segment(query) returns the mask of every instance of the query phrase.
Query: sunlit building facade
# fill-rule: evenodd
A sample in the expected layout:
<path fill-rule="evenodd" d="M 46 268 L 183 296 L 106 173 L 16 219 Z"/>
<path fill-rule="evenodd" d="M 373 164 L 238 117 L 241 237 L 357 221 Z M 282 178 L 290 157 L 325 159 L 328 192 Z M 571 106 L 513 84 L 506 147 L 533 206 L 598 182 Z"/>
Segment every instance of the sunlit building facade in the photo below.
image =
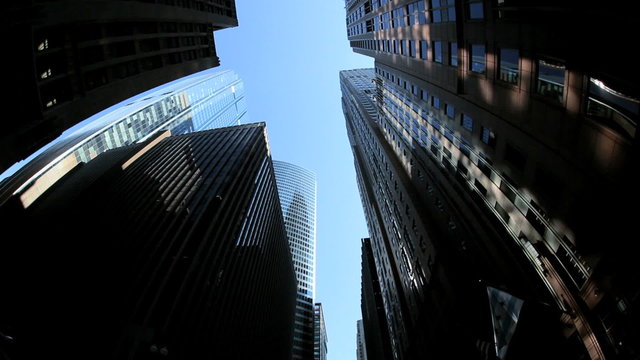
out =
<path fill-rule="evenodd" d="M 7 85 L 13 89 L 6 99 L 21 116 L 6 120 L 0 140 L 0 171 L 25 158 L 60 135 L 65 130 L 94 114 L 132 96 L 173 80 L 219 65 L 213 32 L 238 25 L 235 1 L 192 1 L 188 2 L 150 1 L 102 1 L 72 0 L 57 1 L 3 2 L 0 6 L 6 20 L 2 24 L 3 33 L 8 34 L 6 46 L 12 50 L 12 56 L 7 57 L 6 67 L 12 69 L 5 78 Z"/>
<path fill-rule="evenodd" d="M 286 228 L 298 285 L 294 333 L 293 359 L 314 359 L 314 319 L 315 269 L 316 227 L 316 181 L 315 174 L 304 168 L 290 163 L 274 160 L 273 164 Z"/>
<path fill-rule="evenodd" d="M 68 359 L 109 358 L 152 359 L 156 358 L 205 359 L 291 358 L 296 291 L 296 282 L 269 149 L 265 124 L 258 123 L 172 136 L 168 130 L 143 142 L 107 151 L 84 165 L 75 167 L 25 210 L 15 198 L 0 207 L 0 215 L 20 231 L 20 241 L 1 242 L 0 271 L 13 277 L 3 282 L 0 303 L 1 355 L 10 359 L 46 357 L 54 348 Z"/>
<path fill-rule="evenodd" d="M 376 228 L 385 237 L 377 266 L 383 284 L 385 276 L 396 280 L 390 291 L 399 297 L 385 300 L 395 357 L 458 352 L 464 357 L 485 356 L 489 350 L 501 358 L 560 357 L 596 359 L 637 356 L 638 333 L 637 326 L 638 270 L 632 267 L 631 249 L 623 239 L 625 232 L 633 232 L 631 219 L 620 200 L 638 193 L 630 179 L 637 166 L 636 126 L 640 112 L 638 73 L 627 59 L 590 53 L 588 43 L 606 43 L 613 48 L 625 48 L 624 34 L 634 27 L 624 8 L 598 9 L 556 3 L 534 8 L 514 1 L 370 1 L 346 0 L 348 38 L 354 51 L 375 58 L 374 74 L 342 73 L 343 103 L 360 178 L 362 196 L 375 255 L 376 251 Z M 497 287 L 513 299 L 525 299 L 517 326 L 495 333 L 489 321 L 496 305 L 486 291 Z M 552 337 L 544 346 L 534 346 L 525 339 L 545 333 Z M 461 344 L 448 348 L 439 336 L 448 333 Z M 355 86 L 359 76 L 369 76 L 369 88 Z M 469 328 L 455 328 L 453 318 L 463 323 L 476 319 Z M 591 17 L 599 18 L 599 27 L 582 21 Z M 477 308 L 458 302 L 476 298 Z M 535 325 L 525 319 L 534 317 L 541 320 Z M 552 352 L 551 344 L 557 344 L 560 351 Z M 386 260 L 393 271 L 384 270 Z"/>

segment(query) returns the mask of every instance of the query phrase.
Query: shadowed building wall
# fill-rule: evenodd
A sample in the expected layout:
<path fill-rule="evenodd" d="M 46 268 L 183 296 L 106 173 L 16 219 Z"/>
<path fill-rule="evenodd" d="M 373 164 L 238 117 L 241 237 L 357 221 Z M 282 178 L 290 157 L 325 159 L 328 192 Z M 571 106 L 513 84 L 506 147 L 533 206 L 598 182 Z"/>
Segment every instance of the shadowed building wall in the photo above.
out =
<path fill-rule="evenodd" d="M 168 137 L 162 135 L 145 143 L 107 151 L 88 163 L 77 166 L 25 210 L 17 200 L 3 205 L 2 216 L 23 230 L 18 241 L 2 241 L 2 272 L 13 275 L 3 286 L 1 329 L 14 340 L 4 348 L 11 358 L 42 358 L 54 349 L 68 358 L 199 359 L 207 358 L 252 359 L 261 356 L 286 359 L 291 356 L 296 283 L 271 161 L 264 123 L 259 123 Z"/>

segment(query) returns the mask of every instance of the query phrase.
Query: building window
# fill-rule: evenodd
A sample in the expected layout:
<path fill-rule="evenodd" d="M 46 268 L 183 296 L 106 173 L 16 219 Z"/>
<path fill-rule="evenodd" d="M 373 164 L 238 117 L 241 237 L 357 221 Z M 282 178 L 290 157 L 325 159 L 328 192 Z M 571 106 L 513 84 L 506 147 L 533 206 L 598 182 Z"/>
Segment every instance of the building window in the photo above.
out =
<path fill-rule="evenodd" d="M 399 40 L 399 44 L 400 52 L 401 55 L 405 55 L 405 45 L 406 41 L 404 40 Z"/>
<path fill-rule="evenodd" d="M 462 116 L 461 123 L 462 127 L 467 130 L 470 131 L 474 130 L 473 129 L 473 119 L 469 116 L 467 114 L 463 114 Z"/>
<path fill-rule="evenodd" d="M 393 40 L 392 41 L 393 49 L 393 53 L 396 54 L 397 54 L 397 43 L 395 39 Z"/>
<path fill-rule="evenodd" d="M 453 66 L 457 66 L 458 64 L 458 51 L 457 44 L 456 42 L 452 42 L 450 43 L 449 44 L 449 65 Z"/>
<path fill-rule="evenodd" d="M 502 81 L 513 84 L 517 84 L 519 76 L 519 51 L 515 49 L 500 49 L 499 58 L 499 69 L 500 67 L 499 79 Z"/>
<path fill-rule="evenodd" d="M 471 45 L 471 71 L 482 74 L 486 73 L 486 62 L 485 45 Z"/>
<path fill-rule="evenodd" d="M 425 101 L 428 101 L 429 97 L 428 92 L 424 90 L 421 90 L 421 99 Z"/>
<path fill-rule="evenodd" d="M 415 45 L 415 41 L 413 40 L 408 40 L 408 55 L 411 57 L 415 57 L 416 55 Z"/>
<path fill-rule="evenodd" d="M 427 59 L 428 49 L 428 42 L 424 40 L 421 40 L 420 43 L 420 58 L 425 60 Z"/>
<path fill-rule="evenodd" d="M 440 109 L 440 101 L 438 97 L 434 96 L 432 98 L 432 106 L 437 109 Z"/>
<path fill-rule="evenodd" d="M 442 63 L 442 41 L 435 41 L 434 44 L 434 48 L 433 61 L 440 63 Z"/>
<path fill-rule="evenodd" d="M 481 127 L 481 141 L 486 144 L 493 148 L 495 148 L 496 141 L 496 137 L 495 133 L 488 128 L 484 127 Z"/>
<path fill-rule="evenodd" d="M 396 9 L 392 10 L 392 16 L 393 28 L 395 28 L 402 27 L 406 25 L 404 13 L 404 7 L 401 7 Z"/>
<path fill-rule="evenodd" d="M 426 24 L 425 4 L 423 0 L 422 0 L 407 4 L 407 12 L 408 16 L 407 18 L 409 26 L 416 24 Z"/>
<path fill-rule="evenodd" d="M 455 0 L 431 0 L 431 14 L 432 22 L 435 23 L 453 21 L 455 21 L 456 17 L 455 10 Z"/>
<path fill-rule="evenodd" d="M 468 5 L 469 13 L 469 19 L 483 19 L 484 17 L 484 13 L 483 4 L 482 0 L 471 0 L 473 1 L 469 1 Z"/>
<path fill-rule="evenodd" d="M 537 93 L 555 100 L 561 103 L 563 98 L 564 83 L 565 77 L 565 67 L 563 64 L 542 60 L 538 60 L 537 65 L 538 74 L 537 81 Z"/>
<path fill-rule="evenodd" d="M 448 117 L 452 119 L 455 118 L 455 109 L 453 105 L 449 104 L 445 104 L 445 112 L 447 116 Z"/>

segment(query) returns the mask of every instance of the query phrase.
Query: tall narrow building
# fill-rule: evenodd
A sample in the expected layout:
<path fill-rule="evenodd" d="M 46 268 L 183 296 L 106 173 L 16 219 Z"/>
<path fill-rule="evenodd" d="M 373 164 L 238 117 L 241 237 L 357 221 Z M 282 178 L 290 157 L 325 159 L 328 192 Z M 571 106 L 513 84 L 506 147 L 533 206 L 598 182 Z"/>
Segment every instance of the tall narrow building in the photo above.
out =
<path fill-rule="evenodd" d="M 237 74 L 230 70 L 216 72 L 209 70 L 176 81 L 165 86 L 161 86 L 143 96 L 134 97 L 127 104 L 99 114 L 70 129 L 28 161 L 0 185 L 0 203 L 4 201 L 16 191 L 22 191 L 43 181 L 61 164 L 66 162 L 86 163 L 105 151 L 142 141 L 161 130 L 171 130 L 173 134 L 181 134 L 240 124 L 247 119 L 247 108 L 243 83 Z"/>
<path fill-rule="evenodd" d="M 25 158 L 60 135 L 63 131 L 90 116 L 123 100 L 157 86 L 193 73 L 220 65 L 214 42 L 214 31 L 239 25 L 234 1 L 191 1 L 185 2 L 163 1 L 74 0 L 60 1 L 34 1 L 3 2 L 0 6 L 3 14 L 2 31 L 6 35 L 6 48 L 11 50 L 11 56 L 7 56 L 5 66 L 12 69 L 5 78 L 5 85 L 13 90 L 4 98 L 14 114 L 21 114 L 5 121 L 0 139 L 0 171 Z"/>
<path fill-rule="evenodd" d="M 191 359 L 253 359 L 262 357 L 286 359 L 291 357 L 296 291 L 296 281 L 279 200 L 264 122 L 173 136 L 166 131 L 144 142 L 107 151 L 89 162 L 75 166 L 26 207 L 15 197 L 0 208 L 2 218 L 19 232 L 21 241 L 3 241 L 0 245 L 0 270 L 11 277 L 3 282 L 0 303 L 1 353 L 11 359 L 48 357 L 53 350 L 69 359 L 100 358 L 157 359 L 164 358 Z"/>
<path fill-rule="evenodd" d="M 395 359 L 433 356 L 444 358 L 497 356 L 502 359 L 555 358 L 605 359 L 638 357 L 640 338 L 637 315 L 640 273 L 633 266 L 633 252 L 624 234 L 633 233 L 633 218 L 623 205 L 623 199 L 637 197 L 637 188 L 630 180 L 638 165 L 636 128 L 640 113 L 639 73 L 630 59 L 592 51 L 592 44 L 605 44 L 615 50 L 629 47 L 624 35 L 635 27 L 627 4 L 603 9 L 584 5 L 472 0 L 405 1 L 395 0 L 346 0 L 347 34 L 353 51 L 375 58 L 375 70 L 341 72 L 345 113 L 380 283 Z M 514 304 L 510 311 L 502 308 L 502 304 Z M 586 21 L 597 17 L 598 27 Z M 514 322 L 500 322 L 508 315 Z"/>
<path fill-rule="evenodd" d="M 367 355 L 365 335 L 364 331 L 363 322 L 362 320 L 358 320 L 357 323 L 357 346 L 356 350 L 357 360 L 366 360 L 368 359 Z"/>
<path fill-rule="evenodd" d="M 321 303 L 315 303 L 314 306 L 314 360 L 327 360 L 328 348 L 328 338 L 325 324 L 323 308 Z"/>
<path fill-rule="evenodd" d="M 316 177 L 311 171 L 290 163 L 274 160 L 273 164 L 286 228 L 298 285 L 294 333 L 293 359 L 314 359 L 314 312 L 315 278 L 316 217 Z"/>
<path fill-rule="evenodd" d="M 388 326 L 381 286 L 380 279 L 377 273 L 376 258 L 373 253 L 371 239 L 365 237 L 362 241 L 362 277 L 361 304 L 362 320 L 358 320 L 358 349 L 362 346 L 362 351 L 358 350 L 358 354 L 363 351 L 367 360 L 383 360 L 392 358 L 391 348 Z"/>

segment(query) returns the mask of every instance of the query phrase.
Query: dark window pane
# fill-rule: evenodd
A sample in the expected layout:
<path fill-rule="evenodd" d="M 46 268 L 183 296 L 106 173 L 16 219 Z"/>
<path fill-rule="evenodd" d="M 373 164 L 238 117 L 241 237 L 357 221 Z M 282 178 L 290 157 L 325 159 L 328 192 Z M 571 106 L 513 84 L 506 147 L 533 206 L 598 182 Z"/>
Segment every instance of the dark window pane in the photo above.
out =
<path fill-rule="evenodd" d="M 519 51 L 514 49 L 500 49 L 500 55 L 499 59 L 500 63 L 500 70 L 499 79 L 506 82 L 510 83 L 517 84 L 519 75 Z"/>
<path fill-rule="evenodd" d="M 485 46 L 485 45 L 471 45 L 471 71 L 484 74 L 486 70 Z"/>
<path fill-rule="evenodd" d="M 449 50 L 449 64 L 452 66 L 457 66 L 458 64 L 458 52 L 457 43 L 450 43 Z"/>
<path fill-rule="evenodd" d="M 556 100 L 562 103 L 564 84 L 565 70 L 565 66 L 560 64 L 555 64 L 541 60 L 538 60 L 538 72 L 537 91 L 538 93 Z"/>
<path fill-rule="evenodd" d="M 483 4 L 484 3 L 480 2 L 469 3 L 470 19 L 482 19 L 484 18 L 483 9 Z"/>
<path fill-rule="evenodd" d="M 440 41 L 435 41 L 434 44 L 434 57 L 433 61 L 440 63 L 442 63 L 442 42 Z"/>

